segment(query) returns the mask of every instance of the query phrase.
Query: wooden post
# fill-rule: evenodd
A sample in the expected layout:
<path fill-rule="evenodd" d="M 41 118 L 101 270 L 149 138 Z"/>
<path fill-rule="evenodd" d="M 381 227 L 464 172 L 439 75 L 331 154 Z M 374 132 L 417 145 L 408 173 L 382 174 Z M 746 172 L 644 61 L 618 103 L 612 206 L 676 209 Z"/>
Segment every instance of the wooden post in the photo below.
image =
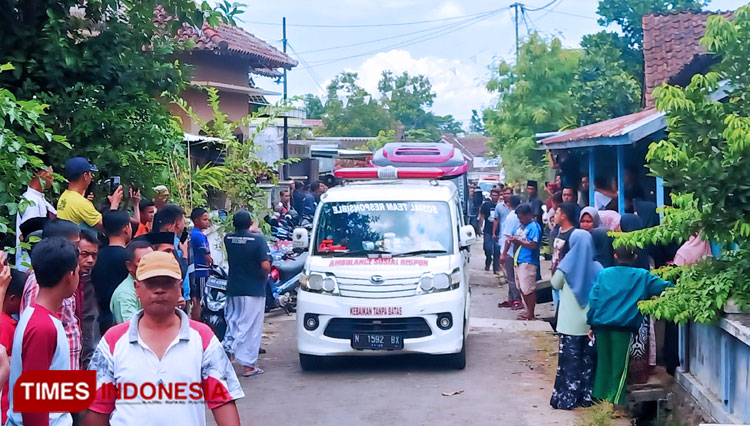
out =
<path fill-rule="evenodd" d="M 590 147 L 588 151 L 588 160 L 589 190 L 589 206 L 595 207 L 595 188 L 594 184 L 595 178 L 595 147 Z"/>
<path fill-rule="evenodd" d="M 617 165 L 618 187 L 618 206 L 619 214 L 621 215 L 625 214 L 625 203 L 624 182 L 625 160 L 624 149 L 624 145 L 617 145 Z"/>

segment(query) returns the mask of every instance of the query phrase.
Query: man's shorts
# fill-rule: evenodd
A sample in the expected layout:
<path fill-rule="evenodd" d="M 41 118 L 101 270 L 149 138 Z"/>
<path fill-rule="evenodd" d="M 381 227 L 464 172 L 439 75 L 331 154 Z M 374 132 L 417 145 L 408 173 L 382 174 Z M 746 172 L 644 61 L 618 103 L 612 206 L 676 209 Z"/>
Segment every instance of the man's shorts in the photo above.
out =
<path fill-rule="evenodd" d="M 517 288 L 519 288 L 523 295 L 528 295 L 536 291 L 536 287 L 537 265 L 526 263 L 521 263 L 515 267 L 515 279 Z"/>

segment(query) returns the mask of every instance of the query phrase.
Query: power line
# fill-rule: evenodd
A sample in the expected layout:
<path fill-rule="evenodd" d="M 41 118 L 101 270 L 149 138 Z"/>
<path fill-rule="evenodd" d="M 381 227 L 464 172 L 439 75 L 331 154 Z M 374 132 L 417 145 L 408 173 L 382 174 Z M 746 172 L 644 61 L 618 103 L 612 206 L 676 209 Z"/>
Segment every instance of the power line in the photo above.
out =
<path fill-rule="evenodd" d="M 307 72 L 316 85 L 319 87 L 322 92 L 325 92 L 321 84 L 318 79 L 319 75 L 317 75 L 307 62 L 294 48 L 291 43 L 287 43 L 287 44 L 296 57 L 299 59 L 303 66 L 303 67 Z"/>
<path fill-rule="evenodd" d="M 358 54 L 340 58 L 326 59 L 311 62 L 313 68 L 359 57 L 366 56 L 384 51 L 385 50 L 404 47 L 439 37 L 459 30 L 475 24 L 492 16 L 504 10 L 506 8 L 503 8 L 469 20 L 451 28 L 444 29 L 409 40 L 398 43 L 378 49 Z"/>
<path fill-rule="evenodd" d="M 395 39 L 412 35 L 428 32 L 445 28 L 450 27 L 456 23 L 451 23 L 445 24 L 420 30 L 406 33 L 404 33 L 393 36 L 381 38 L 354 43 L 330 47 L 311 50 L 300 52 L 304 54 L 334 50 L 357 46 L 361 45 L 374 43 L 387 40 Z"/>
<path fill-rule="evenodd" d="M 496 9 L 465 15 L 438 19 L 417 21 L 397 23 L 367 24 L 335 25 L 313 24 L 288 24 L 287 26 L 314 28 L 354 28 L 377 27 L 404 26 L 411 25 L 415 25 L 456 20 L 473 17 L 485 14 L 485 13 L 498 12 L 507 8 Z M 271 22 L 249 21 L 242 21 L 250 24 L 267 25 L 277 26 L 281 24 Z"/>
<path fill-rule="evenodd" d="M 554 12 L 555 9 L 561 5 L 563 0 L 556 0 L 559 2 L 550 9 L 545 11 L 545 13 L 541 15 L 538 19 L 540 19 L 540 20 L 547 16 L 551 13 Z"/>
<path fill-rule="evenodd" d="M 552 13 L 569 16 L 575 17 L 592 20 L 596 21 L 598 19 L 593 17 L 565 12 L 553 10 L 549 10 L 548 13 Z"/>
<path fill-rule="evenodd" d="M 528 8 L 524 6 L 524 9 L 527 11 L 532 11 L 530 12 L 539 11 L 545 9 L 550 6 L 558 0 L 552 0 L 552 1 L 545 5 L 537 8 Z"/>

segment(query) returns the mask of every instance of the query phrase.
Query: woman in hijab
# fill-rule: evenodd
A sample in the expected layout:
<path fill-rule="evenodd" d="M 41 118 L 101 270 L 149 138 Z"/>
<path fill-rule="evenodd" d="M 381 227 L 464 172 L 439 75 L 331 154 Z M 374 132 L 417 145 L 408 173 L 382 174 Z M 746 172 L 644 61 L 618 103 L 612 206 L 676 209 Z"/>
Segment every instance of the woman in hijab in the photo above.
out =
<path fill-rule="evenodd" d="M 660 220 L 659 216 L 656 211 L 657 207 L 655 203 L 638 199 L 634 200 L 634 208 L 635 212 L 641 219 L 643 223 L 644 228 L 650 228 L 656 226 L 660 224 Z"/>
<path fill-rule="evenodd" d="M 620 232 L 621 230 L 620 223 L 621 217 L 619 213 L 615 211 L 609 210 L 599 210 L 598 213 L 603 226 L 611 231 Z"/>
<path fill-rule="evenodd" d="M 556 381 L 550 403 L 553 408 L 569 410 L 593 405 L 591 397 L 595 365 L 595 350 L 588 337 L 587 315 L 589 294 L 602 268 L 600 264 L 594 260 L 594 247 L 591 235 L 584 230 L 573 230 L 569 240 L 569 251 L 561 261 L 552 279 L 552 286 L 560 290 L 559 312 L 557 326 L 557 331 L 560 335 L 559 355 Z"/>
<path fill-rule="evenodd" d="M 586 207 L 581 210 L 579 222 L 580 228 L 591 233 L 594 243 L 595 255 L 594 259 L 600 263 L 604 268 L 614 265 L 612 238 L 608 234 L 609 229 L 603 227 L 600 218 L 599 213 L 594 207 Z"/>

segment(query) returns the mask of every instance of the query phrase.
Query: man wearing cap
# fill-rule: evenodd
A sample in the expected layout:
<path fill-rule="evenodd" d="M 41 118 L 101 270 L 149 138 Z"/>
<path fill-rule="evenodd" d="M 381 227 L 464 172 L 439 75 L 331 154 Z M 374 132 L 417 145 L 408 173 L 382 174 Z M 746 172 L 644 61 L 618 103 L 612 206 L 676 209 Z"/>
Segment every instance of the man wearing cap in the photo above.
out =
<path fill-rule="evenodd" d="M 175 307 L 180 297 L 181 269 L 172 253 L 153 252 L 142 256 L 136 271 L 135 290 L 143 308 L 129 321 L 110 328 L 102 338 L 89 366 L 97 371 L 97 390 L 95 399 L 84 420 L 86 426 L 146 424 L 206 425 L 204 403 L 212 410 L 217 426 L 240 425 L 238 412 L 234 401 L 244 396 L 236 375 L 218 340 L 207 325 L 190 320 L 187 315 Z M 137 394 L 134 399 L 117 399 L 116 387 L 125 388 L 129 383 L 144 391 Z M 173 389 L 172 393 L 153 393 L 150 389 Z"/>
<path fill-rule="evenodd" d="M 65 178 L 69 181 L 68 187 L 59 198 L 57 209 L 59 218 L 68 220 L 75 223 L 80 226 L 87 226 L 93 228 L 101 228 L 102 222 L 102 215 L 95 208 L 91 201 L 84 197 L 85 192 L 93 180 L 92 173 L 99 170 L 86 159 L 81 157 L 75 157 L 68 160 L 65 167 L 64 174 Z M 123 197 L 123 189 L 120 185 L 113 194 L 108 196 L 112 210 L 118 209 Z"/>

